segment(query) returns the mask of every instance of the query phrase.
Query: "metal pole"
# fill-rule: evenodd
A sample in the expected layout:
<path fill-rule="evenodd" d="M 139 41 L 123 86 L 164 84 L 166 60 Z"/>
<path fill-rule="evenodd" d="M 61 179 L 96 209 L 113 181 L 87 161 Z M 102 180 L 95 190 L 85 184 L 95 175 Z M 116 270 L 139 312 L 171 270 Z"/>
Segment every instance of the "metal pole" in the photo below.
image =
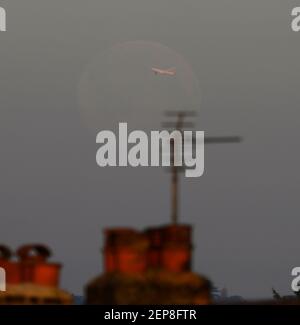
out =
<path fill-rule="evenodd" d="M 172 138 L 171 147 L 171 154 L 172 168 L 171 195 L 171 212 L 171 217 L 173 224 L 177 224 L 178 222 L 178 172 L 177 168 L 174 164 L 174 157 L 175 151 L 174 153 L 175 147 L 174 141 Z"/>

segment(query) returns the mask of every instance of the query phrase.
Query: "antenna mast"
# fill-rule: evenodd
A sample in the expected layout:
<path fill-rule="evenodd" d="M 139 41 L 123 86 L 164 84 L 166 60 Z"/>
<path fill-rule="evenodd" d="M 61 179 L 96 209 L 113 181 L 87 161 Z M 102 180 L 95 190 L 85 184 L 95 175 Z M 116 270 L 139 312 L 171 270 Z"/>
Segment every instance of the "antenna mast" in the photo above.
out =
<path fill-rule="evenodd" d="M 179 172 L 183 172 L 186 166 L 175 166 L 174 162 L 175 150 L 178 148 L 175 148 L 175 143 L 174 139 L 171 139 L 170 151 L 171 159 L 170 158 L 171 166 L 170 170 L 171 172 L 171 220 L 174 225 L 178 224 L 179 214 Z M 165 116 L 173 119 L 173 121 L 167 121 L 161 124 L 165 128 L 174 131 L 178 131 L 183 135 L 183 129 L 187 130 L 193 128 L 194 124 L 191 122 L 185 121 L 185 117 L 193 117 L 197 114 L 193 111 L 166 111 Z M 229 144 L 240 143 L 243 139 L 239 136 L 214 136 L 212 137 L 204 137 L 205 144 Z M 195 138 L 190 139 L 193 145 Z M 180 154 L 182 155 L 182 151 Z"/>
<path fill-rule="evenodd" d="M 178 224 L 179 212 L 179 177 L 178 173 L 183 170 L 183 167 L 175 166 L 174 162 L 175 150 L 179 150 L 175 147 L 175 143 L 174 139 L 171 139 L 170 151 L 171 171 L 171 218 L 172 224 Z M 163 122 L 163 127 L 171 129 L 174 131 L 178 131 L 183 135 L 183 128 L 192 128 L 194 123 L 186 122 L 185 123 L 184 119 L 189 116 L 196 116 L 195 112 L 191 111 L 168 111 L 164 113 L 168 117 L 174 117 L 177 119 L 174 121 Z M 180 154 L 182 155 L 182 151 Z"/>

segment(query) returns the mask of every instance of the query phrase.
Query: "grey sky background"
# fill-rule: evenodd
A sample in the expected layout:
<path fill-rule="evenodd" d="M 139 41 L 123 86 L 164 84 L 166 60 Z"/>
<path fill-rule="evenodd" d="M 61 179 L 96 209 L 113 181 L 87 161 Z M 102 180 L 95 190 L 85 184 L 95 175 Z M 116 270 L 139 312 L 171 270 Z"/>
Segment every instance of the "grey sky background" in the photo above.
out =
<path fill-rule="evenodd" d="M 117 0 L 66 0 L 62 1 L 14 0 L 0 3 L 7 11 L 7 33 L 0 33 L 0 241 L 15 248 L 24 242 L 44 242 L 54 250 L 53 260 L 64 262 L 62 287 L 79 294 L 87 282 L 102 271 L 101 249 L 102 245 L 102 229 L 109 226 L 131 226 L 140 228 L 169 222 L 169 177 L 161 169 L 136 169 L 128 168 L 100 169 L 95 162 L 96 149 L 95 132 L 85 121 L 85 106 L 79 104 L 80 82 L 93 61 L 97 68 L 99 92 L 99 130 L 115 125 L 112 116 L 123 119 L 128 115 L 129 128 L 134 125 L 156 129 L 160 127 L 163 107 L 180 101 L 180 96 L 169 88 L 159 88 L 147 73 L 144 80 L 139 67 L 146 62 L 139 51 L 136 69 L 131 72 L 136 54 L 131 52 L 128 68 L 121 72 L 123 83 L 117 83 L 116 68 L 111 69 L 113 94 L 130 94 L 130 100 L 124 102 L 124 112 L 120 100 L 114 113 L 109 97 L 101 96 L 101 85 L 105 85 L 106 75 L 100 71 L 110 72 L 101 55 L 115 44 L 135 40 L 158 42 L 180 54 L 193 71 L 187 78 L 197 78 L 201 92 L 197 129 L 205 131 L 208 136 L 239 134 L 246 140 L 240 145 L 206 146 L 205 175 L 198 179 L 182 179 L 181 221 L 194 224 L 194 270 L 206 275 L 219 287 L 227 287 L 229 293 L 250 297 L 269 297 L 273 286 L 282 294 L 290 293 L 291 268 L 299 265 L 299 143 L 299 68 L 300 34 L 292 32 L 290 12 L 300 2 L 276 0 L 253 1 L 223 0 L 175 0 L 169 1 Z M 191 101 L 197 106 L 199 94 L 193 94 Z M 168 52 L 163 52 L 161 62 L 168 62 Z M 145 92 L 134 91 L 138 83 Z M 113 62 L 120 62 L 122 56 L 117 56 Z M 188 80 L 179 76 L 179 82 Z"/>

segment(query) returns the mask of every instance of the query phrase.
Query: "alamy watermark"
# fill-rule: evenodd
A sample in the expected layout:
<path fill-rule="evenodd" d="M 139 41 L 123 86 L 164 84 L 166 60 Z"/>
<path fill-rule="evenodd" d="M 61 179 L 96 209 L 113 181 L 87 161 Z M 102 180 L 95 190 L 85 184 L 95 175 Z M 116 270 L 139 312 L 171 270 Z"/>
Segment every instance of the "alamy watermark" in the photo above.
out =
<path fill-rule="evenodd" d="M 6 31 L 6 12 L 4 8 L 2 7 L 0 7 L 0 32 Z"/>
<path fill-rule="evenodd" d="M 291 272 L 291 274 L 294 278 L 291 283 L 291 287 L 292 291 L 297 292 L 299 292 L 300 290 L 300 267 L 294 267 Z"/>
<path fill-rule="evenodd" d="M 300 7 L 296 7 L 292 9 L 291 15 L 294 17 L 291 24 L 291 27 L 294 32 L 299 32 L 300 30 Z"/>
<path fill-rule="evenodd" d="M 104 167 L 109 166 L 113 167 L 120 166 L 129 166 L 136 167 L 140 166 L 149 167 L 147 166 L 156 167 L 161 166 L 168 167 L 172 166 L 185 167 L 185 177 L 200 177 L 204 172 L 204 131 L 183 131 L 175 130 L 171 132 L 165 130 L 161 131 L 150 131 L 150 138 L 144 131 L 138 130 L 134 130 L 128 134 L 128 130 L 127 123 L 119 123 L 119 132 L 117 137 L 113 131 L 107 130 L 100 131 L 97 135 L 95 143 L 102 144 L 96 154 L 96 161 L 99 167 Z"/>

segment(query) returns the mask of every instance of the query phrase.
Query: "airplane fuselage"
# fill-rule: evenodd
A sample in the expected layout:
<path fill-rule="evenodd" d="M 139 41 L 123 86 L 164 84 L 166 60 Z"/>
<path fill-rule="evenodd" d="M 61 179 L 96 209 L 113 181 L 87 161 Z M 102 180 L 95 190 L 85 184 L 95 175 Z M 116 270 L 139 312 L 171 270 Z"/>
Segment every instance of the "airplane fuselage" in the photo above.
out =
<path fill-rule="evenodd" d="M 176 73 L 175 69 L 170 69 L 166 70 L 154 68 L 152 68 L 152 71 L 157 75 L 163 75 L 174 76 Z"/>

